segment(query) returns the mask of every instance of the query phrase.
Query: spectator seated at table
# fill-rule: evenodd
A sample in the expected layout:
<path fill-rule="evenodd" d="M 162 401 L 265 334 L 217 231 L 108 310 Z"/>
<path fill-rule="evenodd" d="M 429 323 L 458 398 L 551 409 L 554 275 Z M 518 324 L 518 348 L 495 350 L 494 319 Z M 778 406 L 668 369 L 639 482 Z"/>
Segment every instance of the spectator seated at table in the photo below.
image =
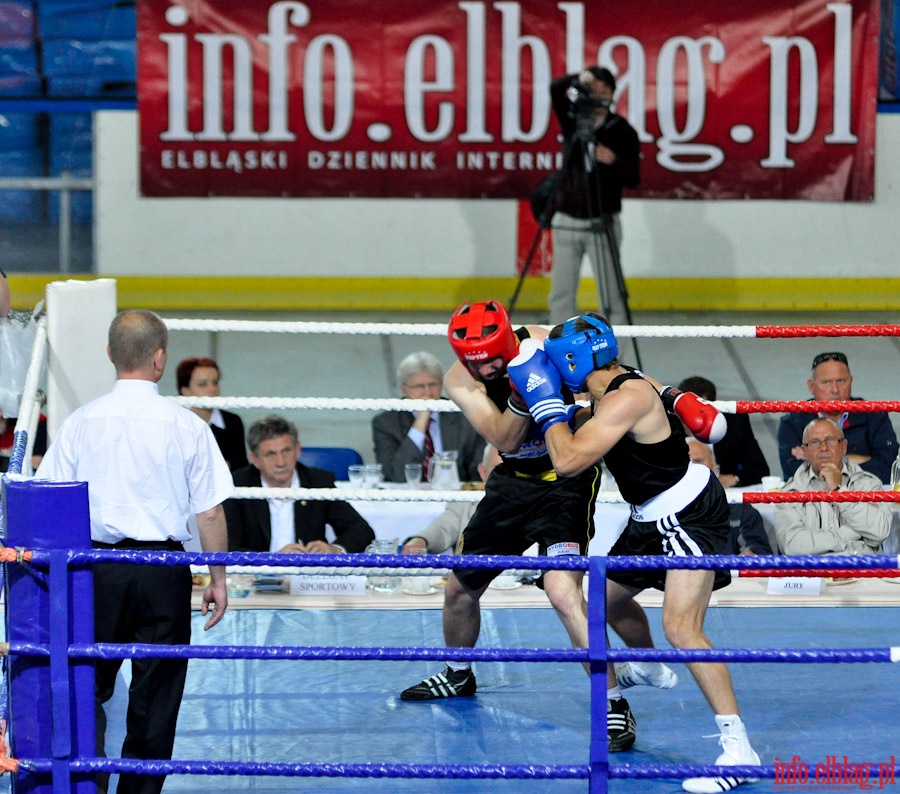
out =
<path fill-rule="evenodd" d="M 882 411 L 870 412 L 821 413 L 817 416 L 826 416 L 837 423 L 846 439 L 845 455 L 849 460 L 875 476 L 883 483 L 890 483 L 890 468 L 897 454 L 897 439 L 888 414 Z M 806 383 L 814 401 L 856 401 L 864 398 L 850 396 L 853 383 L 846 354 L 839 352 L 818 354 L 813 360 L 811 376 Z M 806 459 L 801 441 L 804 429 L 815 414 L 809 413 L 790 413 L 781 417 L 778 430 L 778 449 L 784 480 L 789 479 Z"/>
<path fill-rule="evenodd" d="M 231 471 L 247 466 L 248 462 L 245 445 L 244 424 L 238 415 L 218 408 L 207 408 L 193 407 L 189 409 L 207 422 Z M 220 397 L 220 387 L 221 373 L 215 360 L 208 358 L 190 357 L 180 362 L 176 369 L 177 388 L 181 396 L 192 397 Z"/>
<path fill-rule="evenodd" d="M 729 503 L 732 554 L 756 555 L 773 553 L 761 515 L 752 505 L 741 503 Z M 715 472 L 717 468 L 715 457 L 710 446 L 694 439 L 688 439 L 690 461 L 707 466 Z"/>
<path fill-rule="evenodd" d="M 727 430 L 723 438 L 715 444 L 713 450 L 718 467 L 718 477 L 724 487 L 733 488 L 759 484 L 763 477 L 770 474 L 769 466 L 753 432 L 749 415 L 743 414 L 723 413 L 727 426 Z M 691 392 L 708 401 L 715 401 L 717 397 L 717 388 L 713 382 L 701 376 L 691 376 L 680 382 L 677 387 L 680 391 Z"/>
<path fill-rule="evenodd" d="M 784 554 L 871 554 L 880 552 L 882 543 L 890 535 L 891 515 L 887 504 L 870 502 L 848 503 L 809 502 L 777 504 L 775 508 L 775 531 L 779 547 Z M 786 492 L 797 491 L 880 491 L 882 486 L 878 477 L 865 471 L 846 455 L 847 442 L 840 427 L 830 418 L 816 418 L 807 424 L 802 437 L 802 448 L 805 460 L 781 490 Z"/>
<path fill-rule="evenodd" d="M 442 513 L 420 532 L 406 539 L 403 543 L 401 553 L 417 553 L 423 549 L 428 553 L 437 554 L 453 552 L 462 533 L 478 506 L 477 502 L 450 502 Z M 502 461 L 496 449 L 491 444 L 485 444 L 482 462 L 478 464 L 478 472 L 481 482 L 486 482 L 491 472 Z"/>
<path fill-rule="evenodd" d="M 226 500 L 224 505 L 228 528 L 229 550 L 292 553 L 362 553 L 375 536 L 371 527 L 350 504 L 342 501 L 280 499 L 234 499 Z M 306 466 L 298 462 L 301 446 L 296 425 L 281 417 L 273 415 L 251 424 L 248 434 L 251 465 L 232 472 L 235 486 L 278 488 L 335 488 L 335 477 L 332 472 Z M 333 544 L 327 540 L 325 529 L 330 526 L 335 536 Z"/>
<path fill-rule="evenodd" d="M 485 441 L 474 429 L 461 412 L 401 411 L 387 411 L 376 416 L 372 423 L 375 459 L 382 465 L 385 480 L 389 482 L 405 482 L 405 465 L 409 463 L 422 463 L 424 473 L 427 478 L 427 464 L 433 454 L 456 449 L 458 474 L 460 481 L 473 481 L 478 479 L 478 466 L 482 459 Z M 397 382 L 402 396 L 407 399 L 437 400 L 442 398 L 443 368 L 439 360 L 427 351 L 410 353 L 401 362 L 397 370 Z"/>

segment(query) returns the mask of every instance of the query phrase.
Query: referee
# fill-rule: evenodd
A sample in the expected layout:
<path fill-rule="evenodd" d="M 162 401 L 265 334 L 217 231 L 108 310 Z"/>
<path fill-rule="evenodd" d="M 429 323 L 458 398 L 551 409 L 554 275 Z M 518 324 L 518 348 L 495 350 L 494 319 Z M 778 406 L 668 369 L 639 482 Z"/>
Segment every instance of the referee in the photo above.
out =
<path fill-rule="evenodd" d="M 133 310 L 120 312 L 111 323 L 107 351 L 118 376 L 112 391 L 74 411 L 61 425 L 36 474 L 37 478 L 88 483 L 93 548 L 181 551 L 188 538 L 188 515 L 195 514 L 203 551 L 227 551 L 227 533 L 222 502 L 233 493 L 232 477 L 207 424 L 194 413 L 159 395 L 158 384 L 166 366 L 168 334 L 164 322 L 151 311 Z M 98 563 L 94 568 L 94 606 L 95 642 L 103 643 L 189 644 L 191 633 L 191 576 L 189 567 Z M 187 659 L 133 659 L 123 758 L 171 759 L 187 668 Z M 106 719 L 103 704 L 112 697 L 121 660 L 96 661 L 97 754 L 104 756 Z M 211 583 L 203 593 L 202 614 L 209 615 L 205 630 L 219 623 L 227 607 L 224 566 L 210 566 Z M 165 776 L 124 774 L 119 777 L 118 794 L 159 794 Z M 98 791 L 108 791 L 108 775 L 98 775 Z"/>

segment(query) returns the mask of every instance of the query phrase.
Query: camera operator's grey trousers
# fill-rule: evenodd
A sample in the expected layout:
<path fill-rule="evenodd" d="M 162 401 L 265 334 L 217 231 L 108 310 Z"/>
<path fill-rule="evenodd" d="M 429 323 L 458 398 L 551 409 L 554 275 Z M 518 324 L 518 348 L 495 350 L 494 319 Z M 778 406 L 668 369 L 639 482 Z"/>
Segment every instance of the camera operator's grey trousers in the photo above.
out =
<path fill-rule="evenodd" d="M 583 260 L 586 254 L 591 264 L 597 289 L 597 299 L 596 310 L 610 321 L 613 327 L 627 324 L 627 307 L 625 298 L 618 286 L 613 258 L 609 246 L 609 240 L 605 231 L 592 229 L 592 221 L 574 217 L 558 211 L 552 218 L 553 260 L 549 301 L 550 325 L 556 325 L 579 313 L 576 300 Z M 618 250 L 621 251 L 622 231 L 621 219 L 618 213 L 610 216 L 611 226 L 610 230 Z M 629 338 L 619 339 L 620 356 L 625 364 L 632 363 L 633 347 Z"/>

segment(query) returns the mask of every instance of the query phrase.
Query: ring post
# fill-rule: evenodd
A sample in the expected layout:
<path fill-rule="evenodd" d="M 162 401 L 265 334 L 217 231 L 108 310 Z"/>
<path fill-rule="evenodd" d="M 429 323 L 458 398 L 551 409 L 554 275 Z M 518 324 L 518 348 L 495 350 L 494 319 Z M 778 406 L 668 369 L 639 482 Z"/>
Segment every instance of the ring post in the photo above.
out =
<path fill-rule="evenodd" d="M 607 689 L 606 578 L 606 556 L 593 556 L 589 558 L 588 592 L 588 651 L 590 664 L 591 715 L 590 764 L 589 794 L 607 794 L 608 784 Z"/>
<path fill-rule="evenodd" d="M 13 793 L 53 794 L 60 791 L 88 794 L 97 791 L 93 778 L 80 775 L 69 781 L 68 760 L 75 757 L 95 757 L 96 747 L 93 663 L 89 660 L 68 660 L 68 643 L 93 644 L 93 587 L 91 569 L 68 569 L 64 549 L 91 549 L 87 483 L 64 483 L 4 478 L 7 534 L 5 545 L 30 550 L 51 550 L 50 572 L 15 563 L 7 564 L 7 610 L 8 636 L 12 650 L 9 663 L 11 749 L 14 757 L 24 762 L 30 759 L 53 759 L 54 776 L 22 774 L 13 777 Z M 50 650 L 50 658 L 17 655 L 14 649 L 18 643 L 41 644 Z"/>

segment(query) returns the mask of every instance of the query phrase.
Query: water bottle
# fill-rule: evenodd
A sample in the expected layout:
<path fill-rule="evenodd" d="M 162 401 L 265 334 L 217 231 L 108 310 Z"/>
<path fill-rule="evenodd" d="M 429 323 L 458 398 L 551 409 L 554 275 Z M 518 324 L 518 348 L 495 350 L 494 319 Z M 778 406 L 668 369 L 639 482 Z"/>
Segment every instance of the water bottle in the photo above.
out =
<path fill-rule="evenodd" d="M 891 468 L 890 481 L 892 490 L 896 491 L 900 491 L 900 452 L 894 461 Z"/>

